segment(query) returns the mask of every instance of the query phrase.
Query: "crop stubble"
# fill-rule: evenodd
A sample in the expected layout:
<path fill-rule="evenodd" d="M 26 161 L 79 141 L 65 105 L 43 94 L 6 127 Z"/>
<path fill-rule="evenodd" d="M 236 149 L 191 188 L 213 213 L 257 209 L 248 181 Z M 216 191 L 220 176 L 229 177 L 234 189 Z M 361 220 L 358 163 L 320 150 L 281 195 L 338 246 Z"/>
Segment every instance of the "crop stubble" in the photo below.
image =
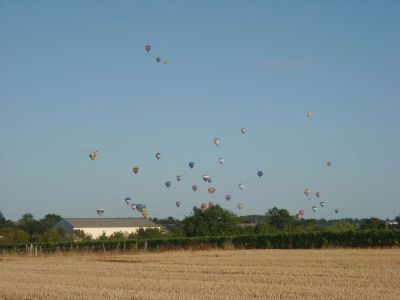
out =
<path fill-rule="evenodd" d="M 6 256 L 0 257 L 0 299 L 195 299 L 388 299 L 400 299 L 400 249 L 353 249 L 349 250 L 335 249 L 333 250 L 222 250 L 200 251 L 181 251 L 158 253 L 146 253 L 130 255 L 68 255 L 64 256 L 52 255 L 41 257 L 20 257 Z"/>

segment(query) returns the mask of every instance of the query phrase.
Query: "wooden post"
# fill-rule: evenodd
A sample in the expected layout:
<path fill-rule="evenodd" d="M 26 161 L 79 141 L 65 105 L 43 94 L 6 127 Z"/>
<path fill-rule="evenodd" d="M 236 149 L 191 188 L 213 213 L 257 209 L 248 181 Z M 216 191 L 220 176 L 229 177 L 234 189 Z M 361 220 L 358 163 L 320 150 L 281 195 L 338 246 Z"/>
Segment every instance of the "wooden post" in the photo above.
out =
<path fill-rule="evenodd" d="M 125 253 L 125 247 L 126 245 L 124 241 L 123 248 L 123 253 Z"/>
<path fill-rule="evenodd" d="M 103 242 L 102 245 L 104 253 L 106 253 L 106 250 Z"/>
<path fill-rule="evenodd" d="M 35 256 L 37 256 L 38 252 L 38 248 L 36 244 L 35 246 Z"/>
<path fill-rule="evenodd" d="M 147 251 L 147 241 L 145 241 L 144 244 L 144 251 Z"/>

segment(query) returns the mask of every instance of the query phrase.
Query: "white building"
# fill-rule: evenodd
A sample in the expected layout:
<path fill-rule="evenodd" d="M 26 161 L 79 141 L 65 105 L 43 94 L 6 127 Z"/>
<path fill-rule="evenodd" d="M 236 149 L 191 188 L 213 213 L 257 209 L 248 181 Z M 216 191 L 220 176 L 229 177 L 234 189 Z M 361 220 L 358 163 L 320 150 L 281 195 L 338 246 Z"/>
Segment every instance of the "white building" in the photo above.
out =
<path fill-rule="evenodd" d="M 71 235 L 73 234 L 74 230 L 79 230 L 84 232 L 84 233 L 92 236 L 92 238 L 96 238 L 100 236 L 104 233 L 108 236 L 116 232 L 122 232 L 125 234 L 136 233 L 140 228 L 147 229 L 156 229 L 161 230 L 161 226 L 155 223 L 148 219 L 142 218 L 64 218 L 57 223 L 54 227 L 55 229 L 62 228 L 66 234 Z"/>

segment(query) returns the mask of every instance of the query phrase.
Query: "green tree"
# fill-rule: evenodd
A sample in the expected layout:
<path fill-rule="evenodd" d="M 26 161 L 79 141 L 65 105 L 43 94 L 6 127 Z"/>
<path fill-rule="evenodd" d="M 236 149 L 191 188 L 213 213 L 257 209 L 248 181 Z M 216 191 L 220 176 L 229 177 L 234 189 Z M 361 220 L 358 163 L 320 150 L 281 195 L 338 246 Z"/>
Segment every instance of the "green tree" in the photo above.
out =
<path fill-rule="evenodd" d="M 60 221 L 61 220 L 61 216 L 54 214 L 48 214 L 43 218 L 39 221 L 39 222 L 42 228 L 42 229 L 46 230 L 48 229 L 52 229 L 54 225 Z"/>
<path fill-rule="evenodd" d="M 218 205 L 203 210 L 199 208 L 194 207 L 192 215 L 183 219 L 183 230 L 186 236 L 192 237 L 195 236 L 211 236 L 230 235 L 235 233 L 237 228 L 236 227 L 237 218 L 234 214 L 222 208 Z"/>
<path fill-rule="evenodd" d="M 285 209 L 279 209 L 276 207 L 273 208 L 268 210 L 266 214 L 268 222 L 270 225 L 282 231 L 290 231 L 294 228 L 295 222 L 296 221 L 294 217 L 290 215 L 288 211 Z"/>
<path fill-rule="evenodd" d="M 145 229 L 140 227 L 136 234 L 136 237 L 141 238 L 158 238 L 162 237 L 162 233 L 158 229 L 154 228 L 149 228 Z"/>
<path fill-rule="evenodd" d="M 74 230 L 73 233 L 73 240 L 76 241 L 88 241 L 92 240 L 92 235 L 88 234 L 81 230 Z"/>
<path fill-rule="evenodd" d="M 384 221 L 380 219 L 375 217 L 371 217 L 370 219 L 366 219 L 361 225 L 361 229 L 365 230 L 366 229 L 384 229 L 385 227 L 385 223 Z"/>
<path fill-rule="evenodd" d="M 355 230 L 356 228 L 356 226 L 352 223 L 348 221 L 344 220 L 339 220 L 332 228 L 333 230 L 340 231 L 348 231 Z"/>

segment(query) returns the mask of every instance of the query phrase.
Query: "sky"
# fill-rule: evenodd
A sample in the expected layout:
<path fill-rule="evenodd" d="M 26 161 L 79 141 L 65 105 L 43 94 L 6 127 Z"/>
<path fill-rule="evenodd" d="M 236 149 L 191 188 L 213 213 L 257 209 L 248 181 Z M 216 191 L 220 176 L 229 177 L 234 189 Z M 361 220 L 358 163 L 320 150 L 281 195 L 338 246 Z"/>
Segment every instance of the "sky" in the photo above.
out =
<path fill-rule="evenodd" d="M 303 208 L 307 218 L 360 218 L 369 217 L 392 218 L 400 214 L 400 197 L 397 189 L 400 181 L 400 1 L 88 1 L 0 1 L 0 211 L 8 218 L 16 220 L 28 212 L 38 218 L 52 212 L 65 217 L 97 217 L 96 209 L 104 208 L 104 217 L 140 217 L 139 213 L 130 209 L 122 200 L 129 195 L 135 203 L 146 204 L 151 217 L 182 217 L 190 215 L 193 206 L 212 201 L 239 215 L 262 214 L 274 206 L 287 209 L 292 214 Z M 99 156 L 93 161 L 89 160 L 88 153 L 97 150 Z M 212 184 L 202 182 L 202 174 L 211 175 Z M 309 201 L 303 192 L 306 187 L 314 192 Z M 168 61 L 167 65 L 155 62 L 157 56 Z M 211 185 L 217 189 L 212 196 L 206 191 Z M 219 147 L 213 144 L 214 137 L 222 139 Z M 141 169 L 137 176 L 131 171 L 135 165 Z M 144 50 L 147 43 L 153 47 L 149 54 Z M 193 184 L 200 186 L 196 193 L 191 190 Z M 168 180 L 173 183 L 169 189 L 163 184 Z M 221 156 L 226 160 L 221 166 L 217 161 Z M 192 169 L 187 165 L 191 160 L 197 165 Z M 233 196 L 229 202 L 225 200 L 226 193 Z M 242 191 L 237 187 L 240 182 L 246 186 Z M 264 174 L 260 179 L 256 174 L 260 169 Z M 312 213 L 311 206 L 318 206 L 317 212 Z M 239 131 L 242 127 L 248 129 L 244 135 Z M 162 153 L 159 161 L 155 157 L 156 152 Z M 244 204 L 242 211 L 237 208 L 239 202 Z M 317 191 L 321 193 L 319 200 L 314 196 Z M 175 201 L 183 204 L 177 209 Z"/>

